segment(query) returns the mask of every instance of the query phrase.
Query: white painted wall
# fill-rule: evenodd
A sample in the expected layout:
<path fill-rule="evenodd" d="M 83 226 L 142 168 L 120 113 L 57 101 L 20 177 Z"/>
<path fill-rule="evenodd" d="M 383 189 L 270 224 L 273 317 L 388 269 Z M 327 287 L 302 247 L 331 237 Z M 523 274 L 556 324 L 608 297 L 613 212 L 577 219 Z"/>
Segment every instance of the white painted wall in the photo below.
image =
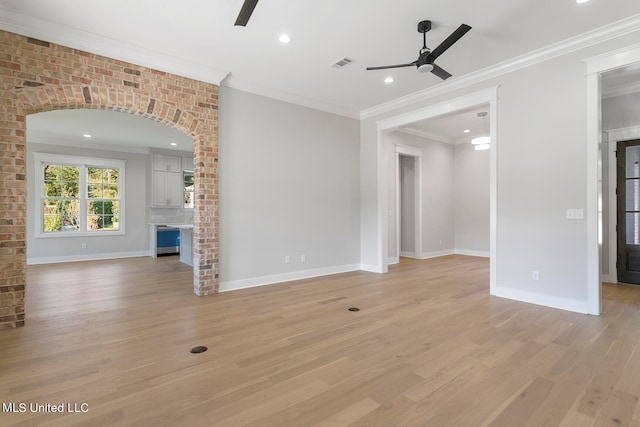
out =
<path fill-rule="evenodd" d="M 453 155 L 453 189 L 454 245 L 456 253 L 483 256 L 489 257 L 490 243 L 489 239 L 490 223 L 490 207 L 489 166 L 490 154 L 488 150 L 476 151 L 471 143 L 462 143 L 454 146 Z"/>
<path fill-rule="evenodd" d="M 396 131 L 384 133 L 385 147 L 388 152 L 390 166 L 388 170 L 387 188 L 388 198 L 388 210 L 395 211 L 395 183 L 396 177 L 394 147 L 398 145 L 417 148 L 422 150 L 422 252 L 419 257 L 423 258 L 445 253 L 452 253 L 454 249 L 453 182 L 453 145 L 435 141 Z M 395 255 L 396 223 L 395 216 L 389 214 L 389 227 L 388 240 L 389 258 Z"/>
<path fill-rule="evenodd" d="M 423 249 L 420 257 L 424 258 L 443 254 L 456 253 L 489 257 L 489 151 L 475 151 L 471 144 L 463 144 L 451 145 L 395 131 L 386 134 L 386 142 L 391 147 L 396 144 L 422 149 L 423 229 Z M 389 154 L 388 185 L 388 207 L 392 212 L 395 206 L 395 156 Z M 395 217 L 389 214 L 388 252 L 390 260 L 394 257 L 396 240 Z M 411 251 L 403 246 L 402 251 Z"/>
<path fill-rule="evenodd" d="M 499 85 L 497 108 L 497 145 L 493 147 L 497 160 L 496 284 L 493 293 L 497 295 L 549 306 L 584 312 L 589 312 L 587 278 L 587 243 L 589 232 L 586 221 L 570 221 L 565 218 L 567 208 L 587 208 L 587 92 L 585 59 L 638 43 L 640 34 L 629 34 L 522 69 L 405 107 L 361 121 L 361 230 L 363 242 L 374 243 L 381 223 L 380 210 L 371 208 L 379 205 L 377 188 L 380 184 L 378 170 L 382 164 L 378 156 L 377 121 L 423 107 L 447 102 L 452 99 Z M 379 246 L 362 245 L 362 264 L 379 264 Z M 531 272 L 539 271 L 540 279 L 534 282 Z"/>
<path fill-rule="evenodd" d="M 29 264 L 89 259 L 97 259 L 133 256 L 146 256 L 149 252 L 149 229 L 147 222 L 148 190 L 150 186 L 147 180 L 148 155 L 100 150 L 85 149 L 74 147 L 27 142 L 27 159 L 26 163 L 27 181 L 27 260 Z M 99 236 L 34 238 L 34 230 L 35 216 L 38 211 L 35 204 L 34 152 L 40 152 L 125 160 L 126 231 L 126 235 L 118 236 Z M 86 243 L 86 249 L 82 249 L 82 243 Z"/>
<path fill-rule="evenodd" d="M 222 86 L 219 96 L 220 273 L 221 290 L 245 287 L 339 271 L 359 269 L 360 260 L 359 212 L 360 208 L 358 121 L 229 88 Z M 301 255 L 306 255 L 306 261 L 299 260 Z M 291 262 L 284 263 L 288 255 Z"/>
<path fill-rule="evenodd" d="M 602 130 L 604 131 L 623 128 L 640 125 L 640 92 L 637 92 L 629 94 L 608 98 L 602 100 Z"/>

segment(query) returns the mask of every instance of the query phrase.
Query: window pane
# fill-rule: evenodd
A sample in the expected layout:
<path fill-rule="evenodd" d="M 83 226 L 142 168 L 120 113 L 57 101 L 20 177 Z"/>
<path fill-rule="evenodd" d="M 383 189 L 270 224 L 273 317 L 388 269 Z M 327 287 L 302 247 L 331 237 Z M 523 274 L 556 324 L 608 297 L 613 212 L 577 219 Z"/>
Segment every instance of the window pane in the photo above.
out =
<path fill-rule="evenodd" d="M 87 197 L 90 198 L 102 198 L 103 196 L 103 191 L 102 184 L 88 184 L 87 187 Z"/>
<path fill-rule="evenodd" d="M 110 184 L 106 185 L 105 184 L 104 190 L 103 197 L 108 198 L 118 198 L 118 187 L 116 183 L 116 185 Z"/>
<path fill-rule="evenodd" d="M 45 181 L 58 181 L 60 178 L 60 167 L 55 165 L 44 165 L 44 177 Z"/>
<path fill-rule="evenodd" d="M 104 201 L 100 200 L 95 200 L 97 201 L 89 201 L 87 204 L 87 211 L 89 215 L 93 214 L 100 215 L 104 214 Z"/>
<path fill-rule="evenodd" d="M 61 197 L 62 193 L 61 187 L 59 183 L 57 182 L 45 182 L 44 195 L 47 197 Z"/>
<path fill-rule="evenodd" d="M 44 219 L 43 224 L 43 233 L 55 232 L 60 231 L 62 218 L 58 216 L 45 215 L 43 219 Z"/>
<path fill-rule="evenodd" d="M 72 216 L 63 216 L 62 221 L 62 231 L 78 231 L 79 229 L 79 225 L 76 220 L 76 217 Z"/>
<path fill-rule="evenodd" d="M 89 167 L 88 169 L 87 167 L 87 178 L 89 183 L 101 183 L 102 181 L 102 169 Z"/>
<path fill-rule="evenodd" d="M 89 231 L 94 230 L 98 228 L 98 224 L 99 216 L 97 215 L 88 215 L 87 218 L 87 228 Z"/>
<path fill-rule="evenodd" d="M 636 245 L 640 244 L 640 213 L 626 213 L 626 243 Z"/>
<path fill-rule="evenodd" d="M 78 198 L 79 194 L 79 187 L 78 183 L 74 182 L 64 182 L 62 183 L 61 184 L 61 196 L 67 198 Z"/>
<path fill-rule="evenodd" d="M 45 199 L 43 209 L 44 214 L 43 219 L 43 232 L 72 231 L 76 231 L 79 229 L 78 216 L 78 210 L 79 206 L 77 201 L 71 201 L 49 200 Z"/>
<path fill-rule="evenodd" d="M 640 145 L 626 147 L 625 151 L 626 157 L 626 178 L 636 178 L 640 177 Z"/>
<path fill-rule="evenodd" d="M 118 170 L 110 169 L 105 169 L 104 172 L 104 182 L 110 184 L 118 184 Z"/>

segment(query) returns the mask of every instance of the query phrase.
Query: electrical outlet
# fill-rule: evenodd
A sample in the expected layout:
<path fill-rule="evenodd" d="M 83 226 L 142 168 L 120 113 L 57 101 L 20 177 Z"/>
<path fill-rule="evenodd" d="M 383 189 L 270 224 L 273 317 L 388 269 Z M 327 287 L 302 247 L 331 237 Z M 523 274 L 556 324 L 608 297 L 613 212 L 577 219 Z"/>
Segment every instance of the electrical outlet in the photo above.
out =
<path fill-rule="evenodd" d="M 88 248 L 87 247 L 87 243 L 82 242 L 84 243 L 81 244 L 81 248 L 84 249 Z"/>
<path fill-rule="evenodd" d="M 533 271 L 532 270 L 531 275 L 532 280 L 537 281 L 538 281 L 540 277 L 539 272 L 540 271 Z"/>
<path fill-rule="evenodd" d="M 290 260 L 290 256 L 286 255 L 288 256 L 285 256 L 284 262 L 287 264 L 290 263 L 291 259 Z"/>
<path fill-rule="evenodd" d="M 302 262 L 302 263 L 306 262 L 306 256 L 307 255 L 304 254 L 300 255 L 300 262 Z"/>

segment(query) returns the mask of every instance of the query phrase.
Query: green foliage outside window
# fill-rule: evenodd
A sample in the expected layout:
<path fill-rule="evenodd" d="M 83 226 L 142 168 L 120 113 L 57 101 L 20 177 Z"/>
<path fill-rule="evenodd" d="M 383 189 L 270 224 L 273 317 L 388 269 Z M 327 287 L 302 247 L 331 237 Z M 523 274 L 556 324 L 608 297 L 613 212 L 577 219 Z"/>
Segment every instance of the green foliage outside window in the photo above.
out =
<path fill-rule="evenodd" d="M 49 165 L 45 165 L 44 174 L 44 213 L 43 230 L 45 233 L 63 231 L 77 231 L 79 227 L 79 168 L 74 166 Z"/>
<path fill-rule="evenodd" d="M 118 188 L 118 169 L 86 167 L 86 194 L 81 194 L 80 183 L 81 167 L 44 164 L 43 229 L 44 233 L 79 231 L 82 223 L 86 223 L 86 231 L 118 230 L 119 199 Z M 80 219 L 81 212 L 80 204 L 83 199 L 86 199 L 86 216 L 82 222 Z"/>

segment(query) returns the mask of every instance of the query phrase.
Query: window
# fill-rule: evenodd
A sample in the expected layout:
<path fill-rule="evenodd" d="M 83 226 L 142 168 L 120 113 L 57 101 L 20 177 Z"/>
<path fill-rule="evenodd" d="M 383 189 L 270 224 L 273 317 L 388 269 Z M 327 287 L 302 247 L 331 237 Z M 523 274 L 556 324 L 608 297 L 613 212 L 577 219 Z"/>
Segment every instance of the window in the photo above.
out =
<path fill-rule="evenodd" d="M 58 237 L 62 236 L 124 234 L 124 161 L 120 160 L 81 157 L 41 153 L 35 153 L 36 181 L 38 198 L 35 204 L 38 208 L 36 237 L 54 236 Z"/>
<path fill-rule="evenodd" d="M 183 173 L 184 193 L 184 203 L 183 208 L 189 208 L 194 209 L 194 178 L 193 171 L 189 171 L 185 170 Z"/>

